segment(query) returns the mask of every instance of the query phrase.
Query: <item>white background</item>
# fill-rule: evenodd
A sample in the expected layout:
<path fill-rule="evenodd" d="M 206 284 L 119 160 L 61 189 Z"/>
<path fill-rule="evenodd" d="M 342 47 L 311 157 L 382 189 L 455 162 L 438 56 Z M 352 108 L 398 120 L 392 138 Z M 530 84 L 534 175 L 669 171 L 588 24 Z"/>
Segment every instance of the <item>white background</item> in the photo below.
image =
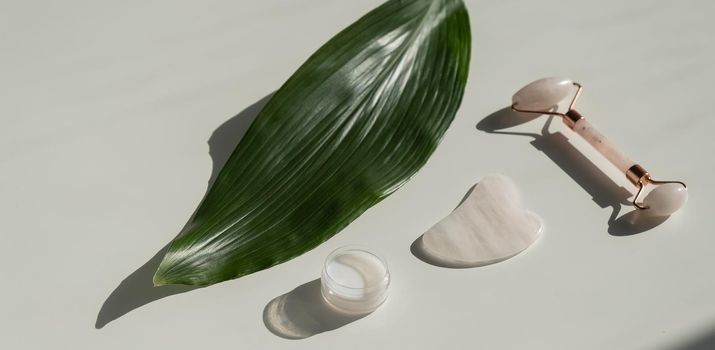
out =
<path fill-rule="evenodd" d="M 198 290 L 154 289 L 149 284 L 157 253 L 181 230 L 205 192 L 214 164 L 227 156 L 257 108 L 251 106 L 272 92 L 323 42 L 375 6 L 380 0 L 138 1 L 1 1 L 0 5 L 0 300 L 0 348 L 7 349 L 436 349 L 706 349 L 715 337 L 715 237 L 712 231 L 713 170 L 712 135 L 715 124 L 712 110 L 715 55 L 715 1 L 467 1 L 473 28 L 473 61 L 463 106 L 435 155 L 411 182 L 319 248 L 289 262 L 253 275 Z M 684 210 L 651 230 L 630 235 L 610 220 L 615 193 L 632 188 L 618 171 L 556 121 L 551 129 L 569 137 L 573 146 L 540 151 L 524 136 L 491 134 L 476 128 L 478 122 L 507 106 L 514 91 L 531 80 L 550 75 L 570 76 L 586 86 L 578 109 L 628 154 L 660 178 L 680 178 L 689 184 L 690 201 Z M 530 250 L 508 261 L 483 268 L 456 270 L 436 267 L 418 260 L 409 249 L 413 241 L 456 206 L 469 187 L 491 172 L 510 175 L 522 189 L 525 205 L 542 216 L 547 225 L 544 235 Z M 314 336 L 300 340 L 283 339 L 266 328 L 263 309 L 273 299 L 317 278 L 325 255 L 344 244 L 360 244 L 377 250 L 388 260 L 393 277 L 390 299 L 378 312 L 330 331 L 318 318 Z M 508 131 L 539 132 L 545 117 L 514 127 Z"/>

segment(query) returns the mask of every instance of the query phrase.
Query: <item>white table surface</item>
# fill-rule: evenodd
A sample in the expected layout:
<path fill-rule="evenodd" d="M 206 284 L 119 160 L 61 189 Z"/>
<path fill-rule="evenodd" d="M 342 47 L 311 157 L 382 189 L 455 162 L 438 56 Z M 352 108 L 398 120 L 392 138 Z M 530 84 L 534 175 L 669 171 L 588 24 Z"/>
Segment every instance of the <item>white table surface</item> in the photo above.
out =
<path fill-rule="evenodd" d="M 202 289 L 152 288 L 149 280 L 158 261 L 157 253 L 181 230 L 205 192 L 208 179 L 233 148 L 263 98 L 276 89 L 321 44 L 381 1 L 377 0 L 143 1 L 15 1 L 0 2 L 0 232 L 3 242 L 0 257 L 0 349 L 706 349 L 715 345 L 715 236 L 712 229 L 713 171 L 713 84 L 715 80 L 715 2 L 709 0 L 677 1 L 477 1 L 466 1 L 472 18 L 474 46 L 471 74 L 462 108 L 435 155 L 411 182 L 319 248 L 289 262 L 253 275 Z M 570 76 L 586 86 L 578 109 L 610 138 L 658 177 L 683 179 L 690 187 L 690 200 L 685 210 L 650 230 L 635 234 L 609 219 L 628 185 L 623 175 L 558 122 L 552 125 L 553 139 L 489 133 L 490 117 L 477 128 L 479 122 L 508 105 L 513 92 L 526 82 L 548 75 Z M 448 269 L 429 265 L 411 254 L 411 242 L 453 209 L 470 186 L 489 173 L 506 173 L 522 188 L 525 205 L 542 216 L 547 225 L 543 237 L 525 253 L 503 263 L 476 269 Z M 393 278 L 390 299 L 376 312 L 360 320 L 334 320 L 309 307 L 324 256 L 336 247 L 356 243 L 380 251 L 389 262 Z M 270 301 L 285 294 L 294 303 L 286 321 L 316 334 L 301 340 L 285 339 L 268 330 L 263 313 Z M 506 130 L 539 133 L 545 117 Z M 553 144 L 565 134 L 573 146 Z M 632 209 L 618 204 L 620 217 Z"/>

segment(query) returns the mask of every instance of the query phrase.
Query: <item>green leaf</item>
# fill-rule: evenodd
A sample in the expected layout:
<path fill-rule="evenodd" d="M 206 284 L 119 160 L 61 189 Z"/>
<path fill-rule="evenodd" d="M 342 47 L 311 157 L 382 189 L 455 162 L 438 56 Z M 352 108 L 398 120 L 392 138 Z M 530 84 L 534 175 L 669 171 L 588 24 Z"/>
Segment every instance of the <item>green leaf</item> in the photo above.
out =
<path fill-rule="evenodd" d="M 366 15 L 334 37 L 309 58 L 275 94 L 259 114 L 223 168 L 186 231 L 173 241 L 154 277 L 155 285 L 173 284 L 208 285 L 253 273 L 294 258 L 325 242 L 368 209 L 398 189 L 424 165 L 437 146 L 453 119 L 461 102 L 469 70 L 471 38 L 468 14 L 461 0 L 391 0 Z"/>

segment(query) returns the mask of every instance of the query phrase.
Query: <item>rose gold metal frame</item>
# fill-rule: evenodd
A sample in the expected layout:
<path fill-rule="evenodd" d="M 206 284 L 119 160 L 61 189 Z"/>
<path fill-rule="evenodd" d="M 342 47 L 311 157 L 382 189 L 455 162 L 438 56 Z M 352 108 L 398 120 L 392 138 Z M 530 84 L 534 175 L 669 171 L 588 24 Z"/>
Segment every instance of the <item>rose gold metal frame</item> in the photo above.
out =
<path fill-rule="evenodd" d="M 643 203 L 638 201 L 644 189 L 647 184 L 660 185 L 665 184 L 674 183 L 682 185 L 687 190 L 687 186 L 684 182 L 675 180 L 662 181 L 654 180 L 648 174 L 644 179 L 640 180 L 637 185 L 638 189 L 637 193 L 632 202 L 635 207 L 639 209 L 648 209 L 649 207 L 642 204 Z"/>
<path fill-rule="evenodd" d="M 523 110 L 516 107 L 518 105 L 515 103 L 511 105 L 511 109 L 517 112 L 534 114 L 545 115 L 552 115 L 557 116 L 566 117 L 568 112 L 566 113 L 547 111 Z M 581 84 L 573 81 L 573 86 L 577 86 L 577 90 L 569 105 L 568 111 L 572 110 L 580 95 L 583 88 Z"/>
<path fill-rule="evenodd" d="M 659 185 L 671 183 L 676 183 L 681 185 L 687 189 L 686 183 L 680 181 L 672 180 L 664 181 L 654 180 L 648 171 L 638 164 L 635 164 L 625 172 L 627 179 L 639 189 L 633 199 L 632 203 L 637 209 L 646 210 L 648 206 L 643 205 L 640 198 L 647 184 Z M 571 129 L 573 129 L 577 121 L 584 118 L 581 114 L 573 109 L 583 89 L 581 83 L 573 82 L 577 89 L 569 105 L 568 110 L 564 113 L 556 111 L 550 111 L 526 110 L 518 108 L 516 103 L 512 104 L 511 109 L 517 112 L 533 114 L 557 116 L 561 116 L 564 123 Z"/>

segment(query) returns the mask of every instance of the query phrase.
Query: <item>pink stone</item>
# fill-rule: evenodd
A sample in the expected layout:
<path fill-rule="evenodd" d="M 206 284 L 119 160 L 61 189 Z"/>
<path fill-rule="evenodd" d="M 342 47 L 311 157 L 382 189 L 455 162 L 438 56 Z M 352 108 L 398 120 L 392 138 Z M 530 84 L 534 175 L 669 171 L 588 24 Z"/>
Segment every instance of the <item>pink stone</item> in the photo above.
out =
<path fill-rule="evenodd" d="M 569 95 L 574 92 L 573 80 L 557 77 L 550 77 L 537 80 L 525 86 L 513 95 L 512 101 L 517 108 L 524 110 L 545 111 L 556 105 Z"/>
<path fill-rule="evenodd" d="M 474 267 L 492 264 L 508 259 L 520 253 L 533 244 L 541 235 L 543 224 L 539 216 L 523 208 L 519 196 L 519 191 L 511 179 L 502 175 L 490 175 L 481 180 L 466 199 L 452 213 L 436 224 L 423 235 L 420 248 L 429 261 L 441 266 L 456 267 Z"/>
<path fill-rule="evenodd" d="M 669 183 L 667 184 L 659 185 L 648 194 L 642 203 L 649 208 L 647 213 L 657 216 L 669 216 L 684 206 L 688 198 L 687 188 L 678 183 Z"/>

